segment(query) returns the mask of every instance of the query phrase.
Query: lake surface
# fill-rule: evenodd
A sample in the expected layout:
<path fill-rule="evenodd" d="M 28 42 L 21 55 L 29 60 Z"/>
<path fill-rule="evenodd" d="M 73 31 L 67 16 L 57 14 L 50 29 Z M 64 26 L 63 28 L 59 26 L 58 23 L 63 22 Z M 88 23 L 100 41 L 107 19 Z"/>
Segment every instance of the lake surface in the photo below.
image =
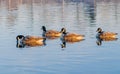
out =
<path fill-rule="evenodd" d="M 120 74 L 120 34 L 120 1 L 116 2 L 111 0 L 112 1 L 103 1 L 91 2 L 87 1 L 79 2 L 53 2 L 49 3 L 41 2 L 34 2 L 30 3 L 24 2 L 13 2 L 9 2 L 9 4 L 7 0 L 4 0 L 0 1 L 0 42 L 1 40 L 0 47 L 0 73 L 3 74 Z M 41 28 L 44 24 L 49 31 L 51 29 L 60 31 L 62 27 L 66 28 L 68 32 L 76 33 L 85 35 L 85 40 L 79 42 L 71 43 L 66 43 L 66 48 L 61 48 L 62 40 L 61 42 L 60 38 L 52 40 L 47 39 L 46 41 L 46 45 L 44 46 L 30 47 L 26 47 L 22 48 L 16 47 L 16 36 L 20 34 L 27 35 L 42 36 L 42 32 Z M 112 41 L 102 41 L 102 43 L 99 47 L 96 43 L 97 39 L 96 38 L 96 31 L 98 27 L 100 27 L 104 30 L 118 33 L 118 40 Z"/>

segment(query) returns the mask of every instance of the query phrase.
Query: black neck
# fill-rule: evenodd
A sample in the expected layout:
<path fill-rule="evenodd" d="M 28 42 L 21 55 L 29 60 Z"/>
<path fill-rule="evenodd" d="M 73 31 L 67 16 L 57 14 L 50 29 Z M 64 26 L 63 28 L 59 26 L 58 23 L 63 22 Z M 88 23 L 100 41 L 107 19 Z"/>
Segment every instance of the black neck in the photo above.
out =
<path fill-rule="evenodd" d="M 47 31 L 45 26 L 42 27 L 42 28 L 45 33 Z"/>
<path fill-rule="evenodd" d="M 43 28 L 43 31 L 46 32 L 46 28 Z"/>

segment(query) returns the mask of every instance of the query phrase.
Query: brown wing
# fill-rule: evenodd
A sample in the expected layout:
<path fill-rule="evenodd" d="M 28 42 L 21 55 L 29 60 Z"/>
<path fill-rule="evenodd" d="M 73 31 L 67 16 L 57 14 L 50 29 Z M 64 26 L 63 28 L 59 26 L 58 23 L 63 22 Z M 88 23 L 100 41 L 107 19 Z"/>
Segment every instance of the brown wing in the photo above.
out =
<path fill-rule="evenodd" d="M 34 36 L 27 36 L 26 35 L 25 40 L 37 40 L 44 39 L 42 37 Z"/>
<path fill-rule="evenodd" d="M 72 37 L 77 35 L 73 33 L 69 33 L 65 36 L 68 37 Z"/>
<path fill-rule="evenodd" d="M 56 34 L 60 32 L 58 31 L 52 30 L 48 30 L 47 33 L 55 33 Z"/>
<path fill-rule="evenodd" d="M 115 38 L 117 35 L 117 33 L 109 32 L 105 32 L 101 34 L 100 37 L 101 38 Z"/>
<path fill-rule="evenodd" d="M 78 42 L 84 40 L 83 37 L 83 35 L 76 34 L 74 33 L 69 33 L 71 34 L 67 34 L 64 39 L 66 40 L 64 41 L 71 42 Z"/>
<path fill-rule="evenodd" d="M 114 41 L 118 39 L 119 38 L 112 38 L 108 37 L 110 38 L 102 38 L 103 41 Z"/>
<path fill-rule="evenodd" d="M 28 46 L 39 46 L 43 45 L 43 38 L 42 37 L 30 36 L 26 36 L 25 41 L 24 39 L 24 43 Z"/>
<path fill-rule="evenodd" d="M 50 30 L 46 32 L 46 36 L 49 37 L 55 37 L 53 36 L 59 37 L 61 35 L 59 31 L 51 30 Z"/>

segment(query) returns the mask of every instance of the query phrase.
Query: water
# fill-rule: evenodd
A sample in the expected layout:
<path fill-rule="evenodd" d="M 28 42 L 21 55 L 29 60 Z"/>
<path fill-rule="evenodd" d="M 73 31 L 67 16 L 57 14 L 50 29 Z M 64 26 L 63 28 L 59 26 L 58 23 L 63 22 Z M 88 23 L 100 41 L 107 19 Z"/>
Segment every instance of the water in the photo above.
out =
<path fill-rule="evenodd" d="M 65 2 L 61 3 L 61 1 L 59 2 L 44 2 L 32 0 L 34 1 L 31 3 L 27 2 L 27 0 L 22 2 L 16 2 L 19 0 L 15 0 L 15 1 L 11 3 L 6 0 L 2 0 L 4 1 L 0 1 L 0 42 L 1 40 L 0 47 L 0 73 L 3 74 L 119 74 L 120 72 L 120 63 L 119 65 L 120 60 L 119 55 L 120 57 L 120 46 L 119 48 L 120 42 L 119 37 L 120 31 L 120 24 L 119 26 L 120 20 L 120 2 L 118 1 L 100 1 L 94 2 L 90 1 L 76 2 Z M 85 40 L 83 41 L 78 42 L 74 43 L 68 43 L 66 44 L 66 48 L 61 48 L 62 43 L 60 39 L 48 40 L 46 40 L 46 46 L 31 47 L 19 48 L 16 47 L 16 36 L 20 34 L 26 35 L 30 35 L 41 36 L 42 34 L 41 26 L 43 26 L 44 24 L 47 28 L 48 29 L 52 29 L 60 31 L 62 27 L 66 28 L 68 32 L 71 32 L 85 35 Z M 96 43 L 97 40 L 95 36 L 96 36 L 96 28 L 101 27 L 106 31 L 118 32 L 118 40 L 114 41 L 103 41 L 101 46 L 98 46 Z"/>

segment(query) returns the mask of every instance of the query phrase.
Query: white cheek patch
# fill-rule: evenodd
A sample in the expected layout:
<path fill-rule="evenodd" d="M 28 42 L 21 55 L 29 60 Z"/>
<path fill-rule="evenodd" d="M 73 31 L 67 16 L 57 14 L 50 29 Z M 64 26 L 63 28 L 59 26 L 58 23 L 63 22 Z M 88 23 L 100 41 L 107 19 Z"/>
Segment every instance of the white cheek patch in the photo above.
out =
<path fill-rule="evenodd" d="M 18 42 L 19 44 L 23 43 L 23 38 L 19 39 L 21 38 L 18 38 Z"/>

